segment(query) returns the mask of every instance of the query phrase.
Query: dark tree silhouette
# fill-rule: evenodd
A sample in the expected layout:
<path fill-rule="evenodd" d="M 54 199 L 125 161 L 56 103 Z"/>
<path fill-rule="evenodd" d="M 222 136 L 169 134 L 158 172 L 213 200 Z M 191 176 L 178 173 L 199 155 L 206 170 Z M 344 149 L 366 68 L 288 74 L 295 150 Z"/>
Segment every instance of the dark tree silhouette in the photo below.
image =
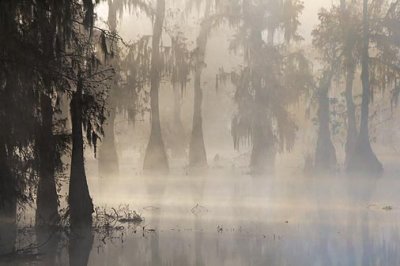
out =
<path fill-rule="evenodd" d="M 185 155 L 185 151 L 187 144 L 187 138 L 184 127 L 182 122 L 181 111 L 183 100 L 184 92 L 186 88 L 191 69 L 191 54 L 187 46 L 187 41 L 181 30 L 167 30 L 171 39 L 171 45 L 170 49 L 167 47 L 164 48 L 165 52 L 170 51 L 169 53 L 165 53 L 167 60 L 164 67 L 165 71 L 164 75 L 170 76 L 173 89 L 173 96 L 174 100 L 173 107 L 173 119 L 171 132 L 174 136 L 169 136 L 169 143 L 167 143 L 171 149 L 174 156 L 181 157 Z"/>
<path fill-rule="evenodd" d="M 38 173 L 39 179 L 37 193 L 36 226 L 49 225 L 53 225 L 57 224 L 59 220 L 58 207 L 58 197 L 56 189 L 56 182 L 55 177 L 56 173 L 57 157 L 56 141 L 53 132 L 54 108 L 52 102 L 53 84 L 57 83 L 57 78 L 54 78 L 44 71 L 41 74 L 43 81 L 43 86 L 40 90 L 37 104 L 40 111 L 39 119 L 36 134 L 36 153 L 38 164 Z M 40 37 L 38 46 L 42 49 L 45 60 L 49 62 L 55 62 L 56 55 L 54 42 L 58 33 L 56 29 L 57 25 L 56 20 L 65 16 L 63 12 L 57 13 L 58 9 L 50 3 L 42 0 L 34 10 L 37 15 L 37 33 Z M 49 17 L 46 13 L 47 9 L 52 13 Z"/>
<path fill-rule="evenodd" d="M 1 113 L 2 126 L 9 129 L 12 134 L 1 133 L 1 170 L 2 174 L 1 205 L 7 215 L 7 223 L 15 225 L 16 203 L 32 201 L 37 186 L 37 202 L 36 221 L 37 225 L 55 225 L 59 219 L 58 210 L 58 198 L 56 190 L 56 173 L 61 169 L 60 162 L 61 155 L 68 149 L 64 139 L 60 144 L 60 136 L 55 135 L 55 127 L 65 127 L 61 121 L 55 121 L 55 113 L 59 111 L 58 101 L 61 94 L 73 92 L 73 120 L 75 126 L 73 130 L 73 167 L 71 197 L 71 224 L 80 219 L 76 214 L 77 206 L 81 206 L 81 199 L 86 199 L 79 183 L 79 172 L 83 169 L 83 151 L 79 155 L 79 148 L 84 146 L 82 136 L 78 139 L 79 130 L 76 126 L 80 119 L 79 107 L 83 118 L 82 124 L 86 126 L 88 143 L 94 145 L 100 134 L 103 117 L 104 96 L 99 91 L 105 87 L 100 85 L 111 73 L 105 70 L 100 72 L 93 66 L 98 65 L 94 52 L 93 34 L 94 6 L 91 1 L 64 0 L 62 4 L 51 1 L 23 1 L 1 2 L 1 61 L 0 71 L 2 81 L 1 92 L 2 96 Z M 85 101 L 83 109 L 76 95 L 85 90 Z M 97 120 L 96 127 L 88 126 L 88 121 Z M 85 71 L 76 71 L 85 65 Z"/>
<path fill-rule="evenodd" d="M 77 228 L 72 231 L 69 236 L 68 248 L 69 262 L 69 266 L 87 266 L 89 261 L 90 253 L 91 252 L 94 239 L 93 233 L 91 228 Z"/>
<path fill-rule="evenodd" d="M 95 54 L 93 43 L 100 43 L 105 57 L 111 56 L 105 41 L 109 36 L 103 31 L 97 31 L 91 32 L 90 26 L 83 24 L 88 30 L 81 30 L 76 32 L 77 35 L 74 43 L 74 48 L 79 58 L 83 58 L 86 60 L 72 61 L 72 65 L 76 68 L 76 76 L 73 76 L 70 108 L 72 125 L 72 148 L 69 190 L 68 200 L 69 206 L 70 222 L 72 227 L 86 227 L 91 225 L 93 208 L 93 204 L 89 192 L 85 170 L 84 159 L 84 135 L 88 144 L 94 147 L 94 152 L 96 156 L 97 140 L 103 136 L 103 126 L 105 119 L 105 107 L 111 78 L 112 79 L 114 70 L 110 66 L 102 64 Z"/>
<path fill-rule="evenodd" d="M 369 107 L 371 95 L 369 67 L 370 30 L 369 21 L 368 2 L 367 0 L 363 0 L 363 45 L 361 57 L 362 72 L 361 76 L 362 86 L 363 87 L 362 94 L 361 115 L 360 128 L 355 147 L 354 148 L 353 153 L 348 162 L 347 169 L 350 172 L 364 172 L 373 175 L 380 174 L 383 170 L 382 164 L 380 163 L 372 149 L 369 136 Z"/>
<path fill-rule="evenodd" d="M 346 4 L 346 0 L 341 0 L 340 11 L 341 9 L 341 28 L 344 30 L 343 35 L 344 46 L 343 47 L 344 64 L 345 78 L 345 94 L 347 114 L 347 130 L 345 148 L 345 166 L 347 166 L 356 143 L 357 133 L 358 135 L 356 116 L 356 109 L 353 97 L 353 85 L 356 71 L 359 60 L 357 60 L 357 56 L 360 44 L 358 36 L 360 21 L 355 9 L 354 3 Z"/>
<path fill-rule="evenodd" d="M 176 157 L 181 157 L 185 155 L 185 145 L 186 139 L 185 130 L 182 121 L 182 89 L 176 84 L 174 84 L 173 87 L 174 100 L 173 109 L 173 122 L 174 142 L 172 147 L 171 147 Z"/>
<path fill-rule="evenodd" d="M 0 135 L 0 254 L 13 252 L 16 235 L 16 223 L 17 203 L 31 202 L 34 198 L 30 193 L 34 189 L 36 182 L 33 172 L 34 164 L 32 146 L 35 134 L 35 96 L 33 88 L 39 81 L 33 67 L 36 58 L 34 42 L 31 34 L 24 35 L 24 29 L 29 28 L 31 24 L 20 24 L 16 19 L 16 14 L 26 15 L 23 1 L 1 1 L 0 6 L 0 125 L 1 129 Z M 21 55 L 20 50 L 26 50 L 25 54 Z"/>
<path fill-rule="evenodd" d="M 76 92 L 73 92 L 70 107 L 72 123 L 72 144 L 71 167 L 71 173 L 70 180 L 68 201 L 70 209 L 71 226 L 91 225 L 92 220 L 93 206 L 92 200 L 89 194 L 84 164 L 84 146 L 82 126 L 83 124 L 83 85 L 83 79 L 81 71 L 78 74 L 78 80 Z"/>
<path fill-rule="evenodd" d="M 189 149 L 189 167 L 207 167 L 207 158 L 203 135 L 202 112 L 202 102 L 203 97 L 202 86 L 202 82 L 201 78 L 203 69 L 206 65 L 205 60 L 206 48 L 209 34 L 213 25 L 210 15 L 212 0 L 207 0 L 205 3 L 205 9 L 196 43 L 195 57 L 194 90 L 194 104 L 193 119 L 192 130 Z"/>
<path fill-rule="evenodd" d="M 368 111 L 370 102 L 373 98 L 375 88 L 383 91 L 386 87 L 394 85 L 399 70 L 394 67 L 397 63 L 393 59 L 398 50 L 398 45 L 392 40 L 395 33 L 393 23 L 398 20 L 398 14 L 395 10 L 400 3 L 396 2 L 390 3 L 384 0 L 377 3 L 366 4 L 367 9 L 363 8 L 365 4 L 361 5 L 359 1 L 341 1 L 339 6 L 334 6 L 329 10 L 322 10 L 319 15 L 320 23 L 313 32 L 315 46 L 322 52 L 325 63 L 333 67 L 334 75 L 344 78 L 345 89 L 347 130 L 345 146 L 345 168 L 350 172 L 356 172 L 361 169 L 375 174 L 380 172 L 381 167 L 372 150 L 369 138 L 368 122 L 371 118 Z M 353 84 L 358 68 L 361 64 L 362 72 L 361 78 L 363 85 L 363 100 L 361 106 L 361 122 L 363 128 L 357 129 L 356 108 L 353 98 Z M 368 53 L 371 48 L 375 51 L 373 57 Z M 371 172 L 364 167 L 364 163 L 370 167 Z M 324 146 L 332 146 L 327 141 Z M 316 156 L 320 162 L 322 157 Z M 330 138 L 325 136 L 326 140 Z"/>
<path fill-rule="evenodd" d="M 353 84 L 358 63 L 357 56 L 359 54 L 360 38 L 359 30 L 361 26 L 361 21 L 357 18 L 359 17 L 355 3 L 346 5 L 346 1 L 341 1 L 340 6 L 334 6 L 328 10 L 323 9 L 319 14 L 320 24 L 313 31 L 313 44 L 319 51 L 325 64 L 318 91 L 319 108 L 318 115 L 318 124 L 319 128 L 315 159 L 315 167 L 317 171 L 330 172 L 337 169 L 336 151 L 331 138 L 330 125 L 330 112 L 329 93 L 334 76 L 344 76 L 345 84 L 344 94 L 346 102 L 347 130 L 345 148 L 345 164 L 347 165 L 350 152 L 354 149 L 357 132 L 356 121 L 356 114 L 355 105 L 353 99 Z"/>
<path fill-rule="evenodd" d="M 150 92 L 151 118 L 151 132 L 145 155 L 144 164 L 144 170 L 157 171 L 164 172 L 168 171 L 169 166 L 161 131 L 159 105 L 159 90 L 161 78 L 161 70 L 160 43 L 162 34 L 165 15 L 165 0 L 157 0 L 157 6 L 155 14 L 155 20 L 153 28 L 152 45 L 151 66 L 150 81 L 151 85 Z"/>
<path fill-rule="evenodd" d="M 324 65 L 316 93 L 318 102 L 317 123 L 318 127 L 318 131 L 314 164 L 315 171 L 329 173 L 337 170 L 337 163 L 336 150 L 332 142 L 331 129 L 331 117 L 330 98 L 329 93 L 332 86 L 333 77 L 339 72 L 341 61 L 344 54 L 351 56 L 352 50 L 348 51 L 342 51 L 350 48 L 346 47 L 346 37 L 342 30 L 346 29 L 344 24 L 342 10 L 335 7 L 328 11 L 323 9 L 319 14 L 320 24 L 312 31 L 313 39 L 313 44 L 321 54 Z M 351 104 L 353 95 L 350 87 L 346 87 L 346 93 L 351 93 L 351 102 L 347 100 L 347 104 Z M 351 58 L 346 59 L 351 60 Z"/>
<path fill-rule="evenodd" d="M 45 225 L 45 224 L 52 225 L 57 224 L 59 220 L 58 207 L 58 197 L 56 189 L 56 182 L 55 177 L 56 165 L 56 146 L 53 131 L 53 109 L 49 95 L 42 94 L 40 99 L 41 103 L 41 115 L 42 119 L 40 128 L 37 134 L 37 139 L 36 143 L 38 151 L 39 175 L 39 180 L 37 192 L 36 226 Z"/>
<path fill-rule="evenodd" d="M 0 165 L 1 185 L 0 220 L 0 255 L 9 253 L 13 251 L 16 238 L 16 222 L 17 200 L 17 194 L 15 190 L 16 186 L 16 182 L 9 167 L 6 155 L 7 155 L 6 146 L 3 139 L 0 139 Z"/>
<path fill-rule="evenodd" d="M 119 174 L 119 161 L 116 144 L 115 135 L 115 120 L 120 115 L 124 117 L 134 125 L 137 115 L 143 115 L 147 110 L 148 96 L 145 88 L 149 82 L 151 59 L 151 49 L 148 44 L 149 40 L 149 36 L 144 36 L 132 44 L 125 43 L 117 33 L 118 18 L 126 11 L 139 10 L 149 17 L 154 16 L 154 11 L 149 2 L 140 0 L 108 0 L 108 24 L 110 31 L 110 37 L 106 44 L 111 55 L 106 60 L 108 64 L 112 65 L 116 72 L 112 80 L 111 89 L 107 103 L 107 109 L 108 113 L 104 128 L 104 137 L 99 152 L 99 160 L 98 169 L 101 177 L 111 177 Z M 127 53 L 126 57 L 121 54 L 124 49 Z"/>
<path fill-rule="evenodd" d="M 318 89 L 317 93 L 318 101 L 318 125 L 319 127 L 316 148 L 314 167 L 317 172 L 331 172 L 337 169 L 337 161 L 335 148 L 332 142 L 331 136 L 330 125 L 330 105 L 328 93 L 331 86 L 333 74 L 333 69 L 329 69 L 324 71 Z"/>

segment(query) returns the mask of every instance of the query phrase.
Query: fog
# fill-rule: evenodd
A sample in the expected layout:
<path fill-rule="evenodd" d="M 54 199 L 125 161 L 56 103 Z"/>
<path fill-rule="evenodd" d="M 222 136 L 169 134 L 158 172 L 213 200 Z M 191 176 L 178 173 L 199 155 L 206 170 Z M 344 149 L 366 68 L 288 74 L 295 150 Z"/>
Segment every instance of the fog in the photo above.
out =
<path fill-rule="evenodd" d="M 289 265 L 400 265 L 399 207 L 400 137 L 398 99 L 400 95 L 400 2 L 388 0 L 371 1 L 365 0 L 231 0 L 118 0 L 88 1 L 70 0 L 59 6 L 51 1 L 18 1 L 0 4 L 0 144 L 0 265 Z"/>

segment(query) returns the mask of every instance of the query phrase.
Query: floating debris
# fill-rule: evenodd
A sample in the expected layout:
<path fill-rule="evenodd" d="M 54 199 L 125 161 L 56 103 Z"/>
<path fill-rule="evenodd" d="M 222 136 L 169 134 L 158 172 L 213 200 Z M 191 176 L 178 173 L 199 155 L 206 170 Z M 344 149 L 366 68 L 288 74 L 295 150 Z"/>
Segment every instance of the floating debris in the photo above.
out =
<path fill-rule="evenodd" d="M 129 205 L 122 204 L 115 208 L 100 207 L 96 207 L 93 219 L 93 230 L 97 233 L 100 240 L 103 245 L 106 245 L 107 241 L 112 241 L 118 239 L 123 243 L 124 241 L 124 236 L 128 231 L 136 233 L 136 229 L 145 219 L 135 211 L 130 209 Z"/>
<path fill-rule="evenodd" d="M 140 217 L 137 213 L 135 216 L 126 218 L 122 218 L 118 220 L 118 222 L 123 223 L 141 223 L 143 221 L 142 217 Z"/>
<path fill-rule="evenodd" d="M 392 207 L 394 206 L 388 205 L 382 205 L 374 204 L 370 204 L 367 207 L 368 209 L 372 209 L 377 211 L 382 210 L 387 211 L 391 211 L 396 208 Z"/>
<path fill-rule="evenodd" d="M 198 204 L 195 205 L 197 206 L 194 206 L 191 210 L 191 211 L 194 215 L 199 216 L 204 214 L 208 212 L 208 209 L 205 207 Z"/>
<path fill-rule="evenodd" d="M 217 231 L 218 233 L 222 233 L 223 231 L 223 227 L 219 225 L 217 227 Z"/>
<path fill-rule="evenodd" d="M 142 234 L 144 238 L 145 236 L 145 234 L 148 233 L 155 233 L 156 231 L 156 229 L 152 228 L 147 229 L 147 227 L 146 229 L 147 225 L 144 225 L 142 228 Z"/>
<path fill-rule="evenodd" d="M 393 210 L 393 207 L 389 205 L 388 206 L 384 206 L 382 209 L 386 211 L 390 211 Z"/>

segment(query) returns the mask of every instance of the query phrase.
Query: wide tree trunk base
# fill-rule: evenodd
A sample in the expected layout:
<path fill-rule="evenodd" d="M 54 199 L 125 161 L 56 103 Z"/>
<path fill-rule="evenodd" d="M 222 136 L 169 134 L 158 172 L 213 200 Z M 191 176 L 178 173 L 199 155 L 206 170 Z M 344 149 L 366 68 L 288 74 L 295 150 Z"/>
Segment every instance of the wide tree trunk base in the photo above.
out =
<path fill-rule="evenodd" d="M 91 198 L 87 199 L 81 199 L 77 201 L 79 202 L 71 203 L 70 204 L 70 227 L 73 228 L 86 228 L 91 226 L 92 224 L 92 220 L 93 206 Z"/>
<path fill-rule="evenodd" d="M 70 225 L 72 229 L 90 228 L 92 224 L 92 213 L 94 212 L 94 208 L 92 200 L 90 196 L 88 186 L 86 180 L 86 176 L 84 175 L 79 177 L 75 176 L 71 176 L 71 180 L 76 180 L 70 183 L 69 196 L 68 203 L 69 201 Z"/>
<path fill-rule="evenodd" d="M 70 223 L 71 229 L 76 228 L 80 228 L 91 227 L 92 223 L 92 213 L 94 212 L 93 203 L 90 195 L 85 171 L 84 146 L 82 131 L 82 105 L 83 107 L 82 98 L 82 93 L 83 87 L 81 78 L 79 79 L 77 89 L 77 91 L 73 93 L 72 99 L 70 105 L 72 125 L 72 144 L 71 167 L 71 173 L 70 177 L 68 201 L 69 205 Z"/>
<path fill-rule="evenodd" d="M 354 151 L 356 147 L 356 139 L 357 133 L 353 133 L 352 136 L 348 136 L 347 139 L 345 146 L 345 158 L 344 165 L 345 169 L 347 169 L 351 159 L 351 157 L 354 153 Z"/>
<path fill-rule="evenodd" d="M 346 171 L 351 174 L 360 174 L 365 176 L 376 177 L 380 176 L 383 171 L 383 166 L 376 156 L 371 147 L 370 143 L 365 141 L 359 141 L 356 145 L 353 153 L 349 160 Z"/>
<path fill-rule="evenodd" d="M 252 176 L 256 176 L 271 175 L 275 173 L 275 152 L 273 149 L 269 148 L 263 148 L 259 146 L 253 146 L 250 163 L 250 173 Z"/>
<path fill-rule="evenodd" d="M 275 160 L 276 152 L 274 144 L 272 129 L 270 124 L 263 124 L 262 122 L 258 122 L 258 126 L 254 129 L 253 138 L 253 146 L 250 161 L 250 174 L 254 176 L 269 175 L 273 175 L 275 172 Z M 262 121 L 262 119 L 258 118 L 259 121 Z"/>
<path fill-rule="evenodd" d="M 144 171 L 148 172 L 163 173 L 167 173 L 169 170 L 168 159 L 165 151 L 165 147 L 163 142 L 161 138 L 161 136 L 157 138 L 153 136 L 151 136 L 146 150 L 144 161 L 144 165 L 143 167 Z"/>
<path fill-rule="evenodd" d="M 336 152 L 335 148 L 330 140 L 326 140 L 328 141 L 322 141 L 317 143 L 314 166 L 314 171 L 312 171 L 316 174 L 333 173 L 337 171 L 337 163 Z"/>
<path fill-rule="evenodd" d="M 187 138 L 183 124 L 181 118 L 182 98 L 181 100 L 182 95 L 181 90 L 176 84 L 173 88 L 174 96 L 174 110 L 173 133 L 173 137 L 171 142 L 171 146 L 172 156 L 175 158 L 185 158 L 186 156 Z"/>
<path fill-rule="evenodd" d="M 207 168 L 208 166 L 206 152 L 203 138 L 202 134 L 200 135 L 196 134 L 199 132 L 195 132 L 197 133 L 193 134 L 191 140 L 189 148 L 189 168 L 200 168 L 198 169 Z"/>

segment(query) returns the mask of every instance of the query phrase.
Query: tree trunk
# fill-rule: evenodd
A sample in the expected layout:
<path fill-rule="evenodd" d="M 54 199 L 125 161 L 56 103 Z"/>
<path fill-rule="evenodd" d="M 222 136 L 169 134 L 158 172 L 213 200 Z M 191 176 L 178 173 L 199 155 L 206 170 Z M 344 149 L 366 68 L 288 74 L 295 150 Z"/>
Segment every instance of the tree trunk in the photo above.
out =
<path fill-rule="evenodd" d="M 379 175 L 383 170 L 382 164 L 380 163 L 372 149 L 369 137 L 369 108 L 370 94 L 369 69 L 369 29 L 368 0 L 363 0 L 363 45 L 361 62 L 362 64 L 362 72 L 361 76 L 363 89 L 362 94 L 361 116 L 360 129 L 353 153 L 350 157 L 347 169 L 349 172 L 366 174 L 371 175 Z"/>
<path fill-rule="evenodd" d="M 153 30 L 152 45 L 151 74 L 150 105 L 151 103 L 151 132 L 144 159 L 144 170 L 163 172 L 167 172 L 169 167 L 168 164 L 168 160 L 162 136 L 161 130 L 159 110 L 159 91 L 161 75 L 160 70 L 161 65 L 160 54 L 160 43 L 162 34 L 163 24 L 165 13 L 165 0 L 157 0 L 157 11 Z"/>
<path fill-rule="evenodd" d="M 7 151 L 5 143 L 0 138 L 0 255 L 7 254 L 13 252 L 15 248 L 16 234 L 16 214 L 17 206 L 16 191 L 16 187 L 15 180 L 9 167 L 7 159 Z"/>
<path fill-rule="evenodd" d="M 318 133 L 314 167 L 316 172 L 328 173 L 336 170 L 337 162 L 335 149 L 331 139 L 330 124 L 330 112 L 328 92 L 331 85 L 331 81 L 333 76 L 333 70 L 328 70 L 324 72 L 320 85 L 318 97 L 319 104 L 318 115 L 318 121 L 319 129 Z"/>
<path fill-rule="evenodd" d="M 58 198 L 55 179 L 56 155 L 56 145 L 55 138 L 53 134 L 53 116 L 54 114 L 51 97 L 44 92 L 39 95 L 39 101 L 41 117 L 40 125 L 38 126 L 36 134 L 36 154 L 38 161 L 38 168 L 39 180 L 37 192 L 37 206 L 35 218 L 36 226 L 51 226 L 57 224 L 60 218 L 58 212 Z M 55 48 L 54 44 L 56 32 L 56 16 L 53 15 L 49 17 L 46 11 L 49 6 L 43 1 L 42 3 L 38 3 L 39 7 L 39 21 L 43 27 L 40 28 L 41 45 L 44 53 L 45 58 L 54 59 Z M 47 88 L 51 88 L 51 78 L 48 73 L 44 73 L 43 82 Z M 48 93 L 52 90 L 45 90 Z"/>
<path fill-rule="evenodd" d="M 271 121 L 260 114 L 256 116 L 256 120 L 255 124 L 253 128 L 253 135 L 252 137 L 253 141 L 252 153 L 251 151 L 250 167 L 251 173 L 255 175 L 259 175 L 267 173 L 271 173 L 274 171 L 275 161 L 275 154 L 274 143 L 271 124 L 267 121 Z"/>
<path fill-rule="evenodd" d="M 115 127 L 116 107 L 111 105 L 110 111 L 110 115 L 107 120 L 105 125 L 104 132 L 104 138 L 101 144 L 99 152 L 99 162 L 98 164 L 99 174 L 101 178 L 107 178 L 111 177 L 118 176 L 119 172 L 119 167 L 118 158 L 115 141 Z M 113 101 L 113 99 L 110 100 Z"/>
<path fill-rule="evenodd" d="M 72 128 L 72 147 L 71 170 L 69 189 L 69 198 L 68 198 L 70 217 L 71 227 L 84 227 L 91 226 L 92 221 L 93 205 L 89 192 L 85 171 L 84 160 L 84 146 L 82 130 L 82 86 L 83 86 L 81 77 L 79 77 L 77 91 L 73 92 L 70 106 L 71 110 Z"/>
<path fill-rule="evenodd" d="M 178 157 L 179 158 L 184 156 L 185 154 L 186 138 L 181 118 L 181 106 L 182 102 L 181 99 L 182 97 L 180 92 L 180 88 L 176 85 L 173 86 L 174 100 L 173 128 L 174 136 L 174 142 L 175 142 L 172 147 L 174 156 Z"/>
<path fill-rule="evenodd" d="M 346 68 L 345 87 L 345 95 L 347 111 L 347 133 L 345 147 L 345 160 L 344 165 L 346 169 L 348 165 L 350 158 L 354 150 L 356 142 L 358 132 L 357 131 L 356 121 L 355 106 L 353 99 L 353 84 L 355 76 L 356 66 L 355 60 L 353 58 L 352 52 L 355 46 L 354 37 L 351 31 L 347 31 L 344 36 L 345 43 L 344 52 Z M 345 0 L 340 0 L 340 6 L 343 19 L 347 16 L 347 9 Z"/>
<path fill-rule="evenodd" d="M 253 144 L 250 162 L 250 170 L 253 175 L 261 175 L 267 173 L 274 173 L 275 157 L 276 153 L 271 118 L 267 110 L 266 106 L 269 100 L 270 102 L 267 84 L 262 85 L 262 79 L 263 63 L 259 54 L 262 49 L 263 42 L 262 37 L 262 31 L 258 22 L 257 25 L 252 25 L 251 42 L 250 52 L 252 73 L 251 76 L 252 82 L 255 92 L 254 102 L 255 104 L 255 109 L 252 133 L 252 144 Z M 274 39 L 274 31 L 270 30 L 268 33 L 268 45 L 273 45 Z"/>
<path fill-rule="evenodd" d="M 36 143 L 37 147 L 37 153 L 39 164 L 39 180 L 37 194 L 36 224 L 36 226 L 55 225 L 58 223 L 60 218 L 58 212 L 58 197 L 56 188 L 55 173 L 55 162 L 56 152 L 55 141 L 53 133 L 53 109 L 50 97 L 42 93 L 40 98 L 41 114 L 41 124 L 38 130 Z"/>
<path fill-rule="evenodd" d="M 208 34 L 211 26 L 209 16 L 211 6 L 211 2 L 212 1 L 208 0 L 206 4 L 205 13 L 201 26 L 199 35 L 197 39 L 197 46 L 196 55 L 194 85 L 194 105 L 193 118 L 192 131 L 189 149 L 189 166 L 199 168 L 207 167 L 207 159 L 205 146 L 204 142 L 202 120 L 202 104 L 203 94 L 201 86 L 201 78 L 203 69 L 205 65 L 205 55 L 208 38 Z"/>
<path fill-rule="evenodd" d="M 201 81 L 201 70 L 196 70 L 195 78 L 194 99 L 194 107 L 193 120 L 192 131 L 189 149 L 189 166 L 198 168 L 207 167 L 207 160 L 205 147 L 204 140 L 203 136 L 201 107 L 202 103 L 202 91 L 200 83 Z"/>
<path fill-rule="evenodd" d="M 345 94 L 347 110 L 347 133 L 345 147 L 345 167 L 347 167 L 352 153 L 353 153 L 355 147 L 357 136 L 356 118 L 355 109 L 355 105 L 353 99 L 353 84 L 355 73 L 355 66 L 349 66 L 347 70 L 346 79 L 346 83 Z"/>

